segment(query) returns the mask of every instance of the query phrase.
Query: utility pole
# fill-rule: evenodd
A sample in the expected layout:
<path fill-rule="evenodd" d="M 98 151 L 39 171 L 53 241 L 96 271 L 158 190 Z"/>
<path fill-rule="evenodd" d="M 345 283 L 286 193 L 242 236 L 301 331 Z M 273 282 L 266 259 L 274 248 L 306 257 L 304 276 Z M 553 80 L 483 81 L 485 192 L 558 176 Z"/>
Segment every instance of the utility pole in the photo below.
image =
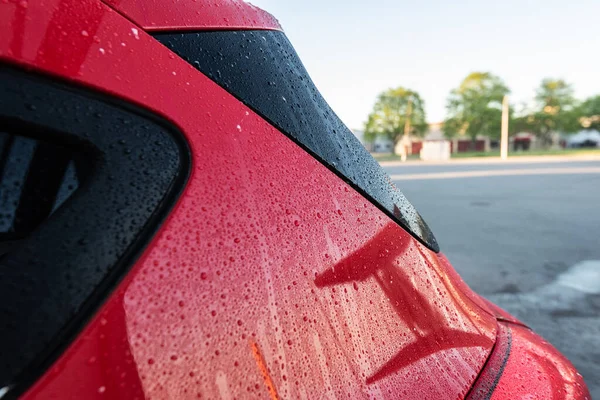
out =
<path fill-rule="evenodd" d="M 412 98 L 409 98 L 407 106 L 405 123 L 404 128 L 404 133 L 402 138 L 400 142 L 401 146 L 401 153 L 400 151 L 402 161 L 406 161 L 408 153 L 408 149 L 409 137 L 411 129 L 412 102 Z"/>
<path fill-rule="evenodd" d="M 404 130 L 404 135 L 407 139 L 408 137 L 411 129 L 411 125 L 412 105 L 412 99 L 409 98 L 408 101 L 407 108 L 405 125 Z"/>
<path fill-rule="evenodd" d="M 502 108 L 502 119 L 501 136 L 500 151 L 502 160 L 506 160 L 508 156 L 508 139 L 509 117 L 509 102 L 508 97 L 506 94 L 503 99 Z"/>

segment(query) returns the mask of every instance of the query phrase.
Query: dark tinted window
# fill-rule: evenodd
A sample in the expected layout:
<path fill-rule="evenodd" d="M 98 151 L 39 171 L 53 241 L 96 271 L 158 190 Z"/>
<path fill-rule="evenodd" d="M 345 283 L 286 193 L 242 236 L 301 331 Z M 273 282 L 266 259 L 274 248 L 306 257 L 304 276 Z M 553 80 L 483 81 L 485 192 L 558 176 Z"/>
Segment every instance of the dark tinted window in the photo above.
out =
<path fill-rule="evenodd" d="M 172 125 L 148 112 L 120 101 L 41 77 L 0 66 L 0 233 L 4 247 L 0 262 L 0 388 L 11 387 L 13 394 L 18 393 L 43 372 L 68 344 L 123 276 L 152 236 L 183 188 L 189 172 L 189 151 L 183 137 Z"/>
<path fill-rule="evenodd" d="M 77 189 L 86 169 L 86 162 L 76 155 L 72 149 L 48 142 L 5 132 L 0 132 L 0 245 L 0 254 L 4 254 L 5 250 L 9 249 L 12 242 L 26 238 L 29 234 L 64 203 Z"/>
<path fill-rule="evenodd" d="M 438 245 L 428 226 L 402 193 L 395 188 L 387 175 L 356 138 L 328 106 L 312 82 L 290 43 L 281 31 L 221 31 L 217 32 L 155 34 L 156 38 L 192 65 L 208 76 L 262 116 L 289 137 L 309 152 L 383 210 L 429 248 L 438 251 Z"/>

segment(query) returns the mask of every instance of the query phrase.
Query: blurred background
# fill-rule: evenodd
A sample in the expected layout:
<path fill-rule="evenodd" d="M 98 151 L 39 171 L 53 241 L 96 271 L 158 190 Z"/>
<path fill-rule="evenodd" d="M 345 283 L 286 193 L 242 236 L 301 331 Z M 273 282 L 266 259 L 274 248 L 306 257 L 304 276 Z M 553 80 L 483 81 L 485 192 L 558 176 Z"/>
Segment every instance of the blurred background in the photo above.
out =
<path fill-rule="evenodd" d="M 251 0 L 278 18 L 317 86 L 337 114 L 372 153 L 433 229 L 442 249 L 469 285 L 534 328 L 566 355 L 583 374 L 594 398 L 600 398 L 600 71 L 600 31 L 597 20 L 600 4 L 597 0 L 560 1 L 548 0 L 463 1 L 458 3 L 434 0 L 417 2 L 379 1 L 314 1 Z"/>

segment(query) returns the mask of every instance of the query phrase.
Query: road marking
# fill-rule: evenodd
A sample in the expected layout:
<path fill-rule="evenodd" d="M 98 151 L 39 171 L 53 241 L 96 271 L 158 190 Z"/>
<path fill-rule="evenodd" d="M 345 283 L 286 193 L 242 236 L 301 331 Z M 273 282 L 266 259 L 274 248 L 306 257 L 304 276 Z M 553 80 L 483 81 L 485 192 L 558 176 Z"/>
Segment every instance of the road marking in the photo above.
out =
<path fill-rule="evenodd" d="M 600 167 L 575 167 L 569 168 L 566 167 L 562 168 L 532 168 L 522 169 L 490 170 L 463 171 L 453 172 L 426 173 L 412 174 L 394 174 L 389 176 L 393 181 L 410 180 L 452 179 L 463 178 L 483 177 L 502 176 L 544 175 L 586 174 L 600 174 Z"/>
<path fill-rule="evenodd" d="M 556 282 L 565 286 L 567 286 L 585 293 L 594 294 L 600 294 L 600 260 L 588 260 L 579 263 L 572 267 L 567 271 L 559 276 Z"/>
<path fill-rule="evenodd" d="M 403 166 L 408 166 L 425 165 L 429 166 L 440 165 L 456 165 L 465 164 L 469 165 L 502 164 L 524 164 L 547 163 L 558 163 L 569 162 L 567 163 L 581 162 L 600 161 L 600 155 L 596 154 L 588 154 L 590 155 L 567 156 L 563 155 L 549 156 L 526 156 L 510 157 L 506 160 L 503 160 L 499 157 L 483 157 L 461 158 L 453 158 L 449 160 L 435 161 L 411 160 L 405 162 L 399 161 L 381 161 L 379 162 L 382 167 Z"/>

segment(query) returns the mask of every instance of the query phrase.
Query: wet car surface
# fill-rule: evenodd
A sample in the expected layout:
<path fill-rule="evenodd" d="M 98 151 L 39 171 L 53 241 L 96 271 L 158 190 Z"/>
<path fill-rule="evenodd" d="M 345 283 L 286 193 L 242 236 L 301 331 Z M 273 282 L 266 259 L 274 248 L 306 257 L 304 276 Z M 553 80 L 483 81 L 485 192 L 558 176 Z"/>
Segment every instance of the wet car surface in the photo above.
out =
<path fill-rule="evenodd" d="M 90 152 L 80 186 L 62 205 L 49 208 L 30 228 L 19 232 L 19 245 L 2 257 L 2 316 L 10 329 L 2 330 L 2 385 L 5 398 L 180 398 L 430 398 L 511 398 L 516 394 L 585 398 L 588 390 L 570 363 L 521 324 L 483 300 L 466 286 L 444 257 L 427 225 L 380 169 L 365 175 L 360 160 L 377 169 L 373 161 L 352 155 L 366 153 L 350 132 L 338 127 L 320 96 L 308 93 L 322 122 L 322 131 L 308 134 L 334 136 L 311 147 L 294 134 L 304 124 L 292 108 L 277 108 L 270 118 L 256 103 L 206 75 L 156 39 L 157 32 L 208 30 L 280 30 L 271 16 L 243 2 L 202 3 L 200 12 L 192 2 L 170 7 L 155 1 L 156 8 L 138 3 L 58 0 L 44 3 L 2 3 L 4 42 L 0 43 L 3 72 L 0 113 L 9 137 L 31 137 Z M 56 164 L 36 156 L 14 158 L 25 173 L 18 197 L 30 200 L 31 171 L 55 168 Z M 554 382 L 547 393 L 533 387 L 515 392 L 514 380 L 541 378 Z M 55 186 L 37 183 L 32 193 L 54 201 L 63 182 L 58 178 Z M 36 210 L 36 204 L 20 201 L 6 233 L 13 233 L 22 210 Z M 532 366 L 517 360 L 528 350 L 546 370 L 534 375 Z M 503 368 L 486 369 L 499 348 L 514 348 L 502 357 Z M 13 345 L 20 336 L 33 344 L 25 352 Z M 239 75 L 249 73 L 242 63 L 251 57 L 240 49 Z M 247 47 L 247 37 L 236 32 L 239 48 Z M 491 376 L 495 385 L 479 392 L 481 385 Z M 257 101 L 273 100 L 258 88 Z M 102 183 L 123 196 L 110 196 Z M 276 125 L 275 117 L 292 120 Z M 64 95 L 69 101 L 50 101 Z M 270 35 L 253 34 L 260 41 Z"/>

